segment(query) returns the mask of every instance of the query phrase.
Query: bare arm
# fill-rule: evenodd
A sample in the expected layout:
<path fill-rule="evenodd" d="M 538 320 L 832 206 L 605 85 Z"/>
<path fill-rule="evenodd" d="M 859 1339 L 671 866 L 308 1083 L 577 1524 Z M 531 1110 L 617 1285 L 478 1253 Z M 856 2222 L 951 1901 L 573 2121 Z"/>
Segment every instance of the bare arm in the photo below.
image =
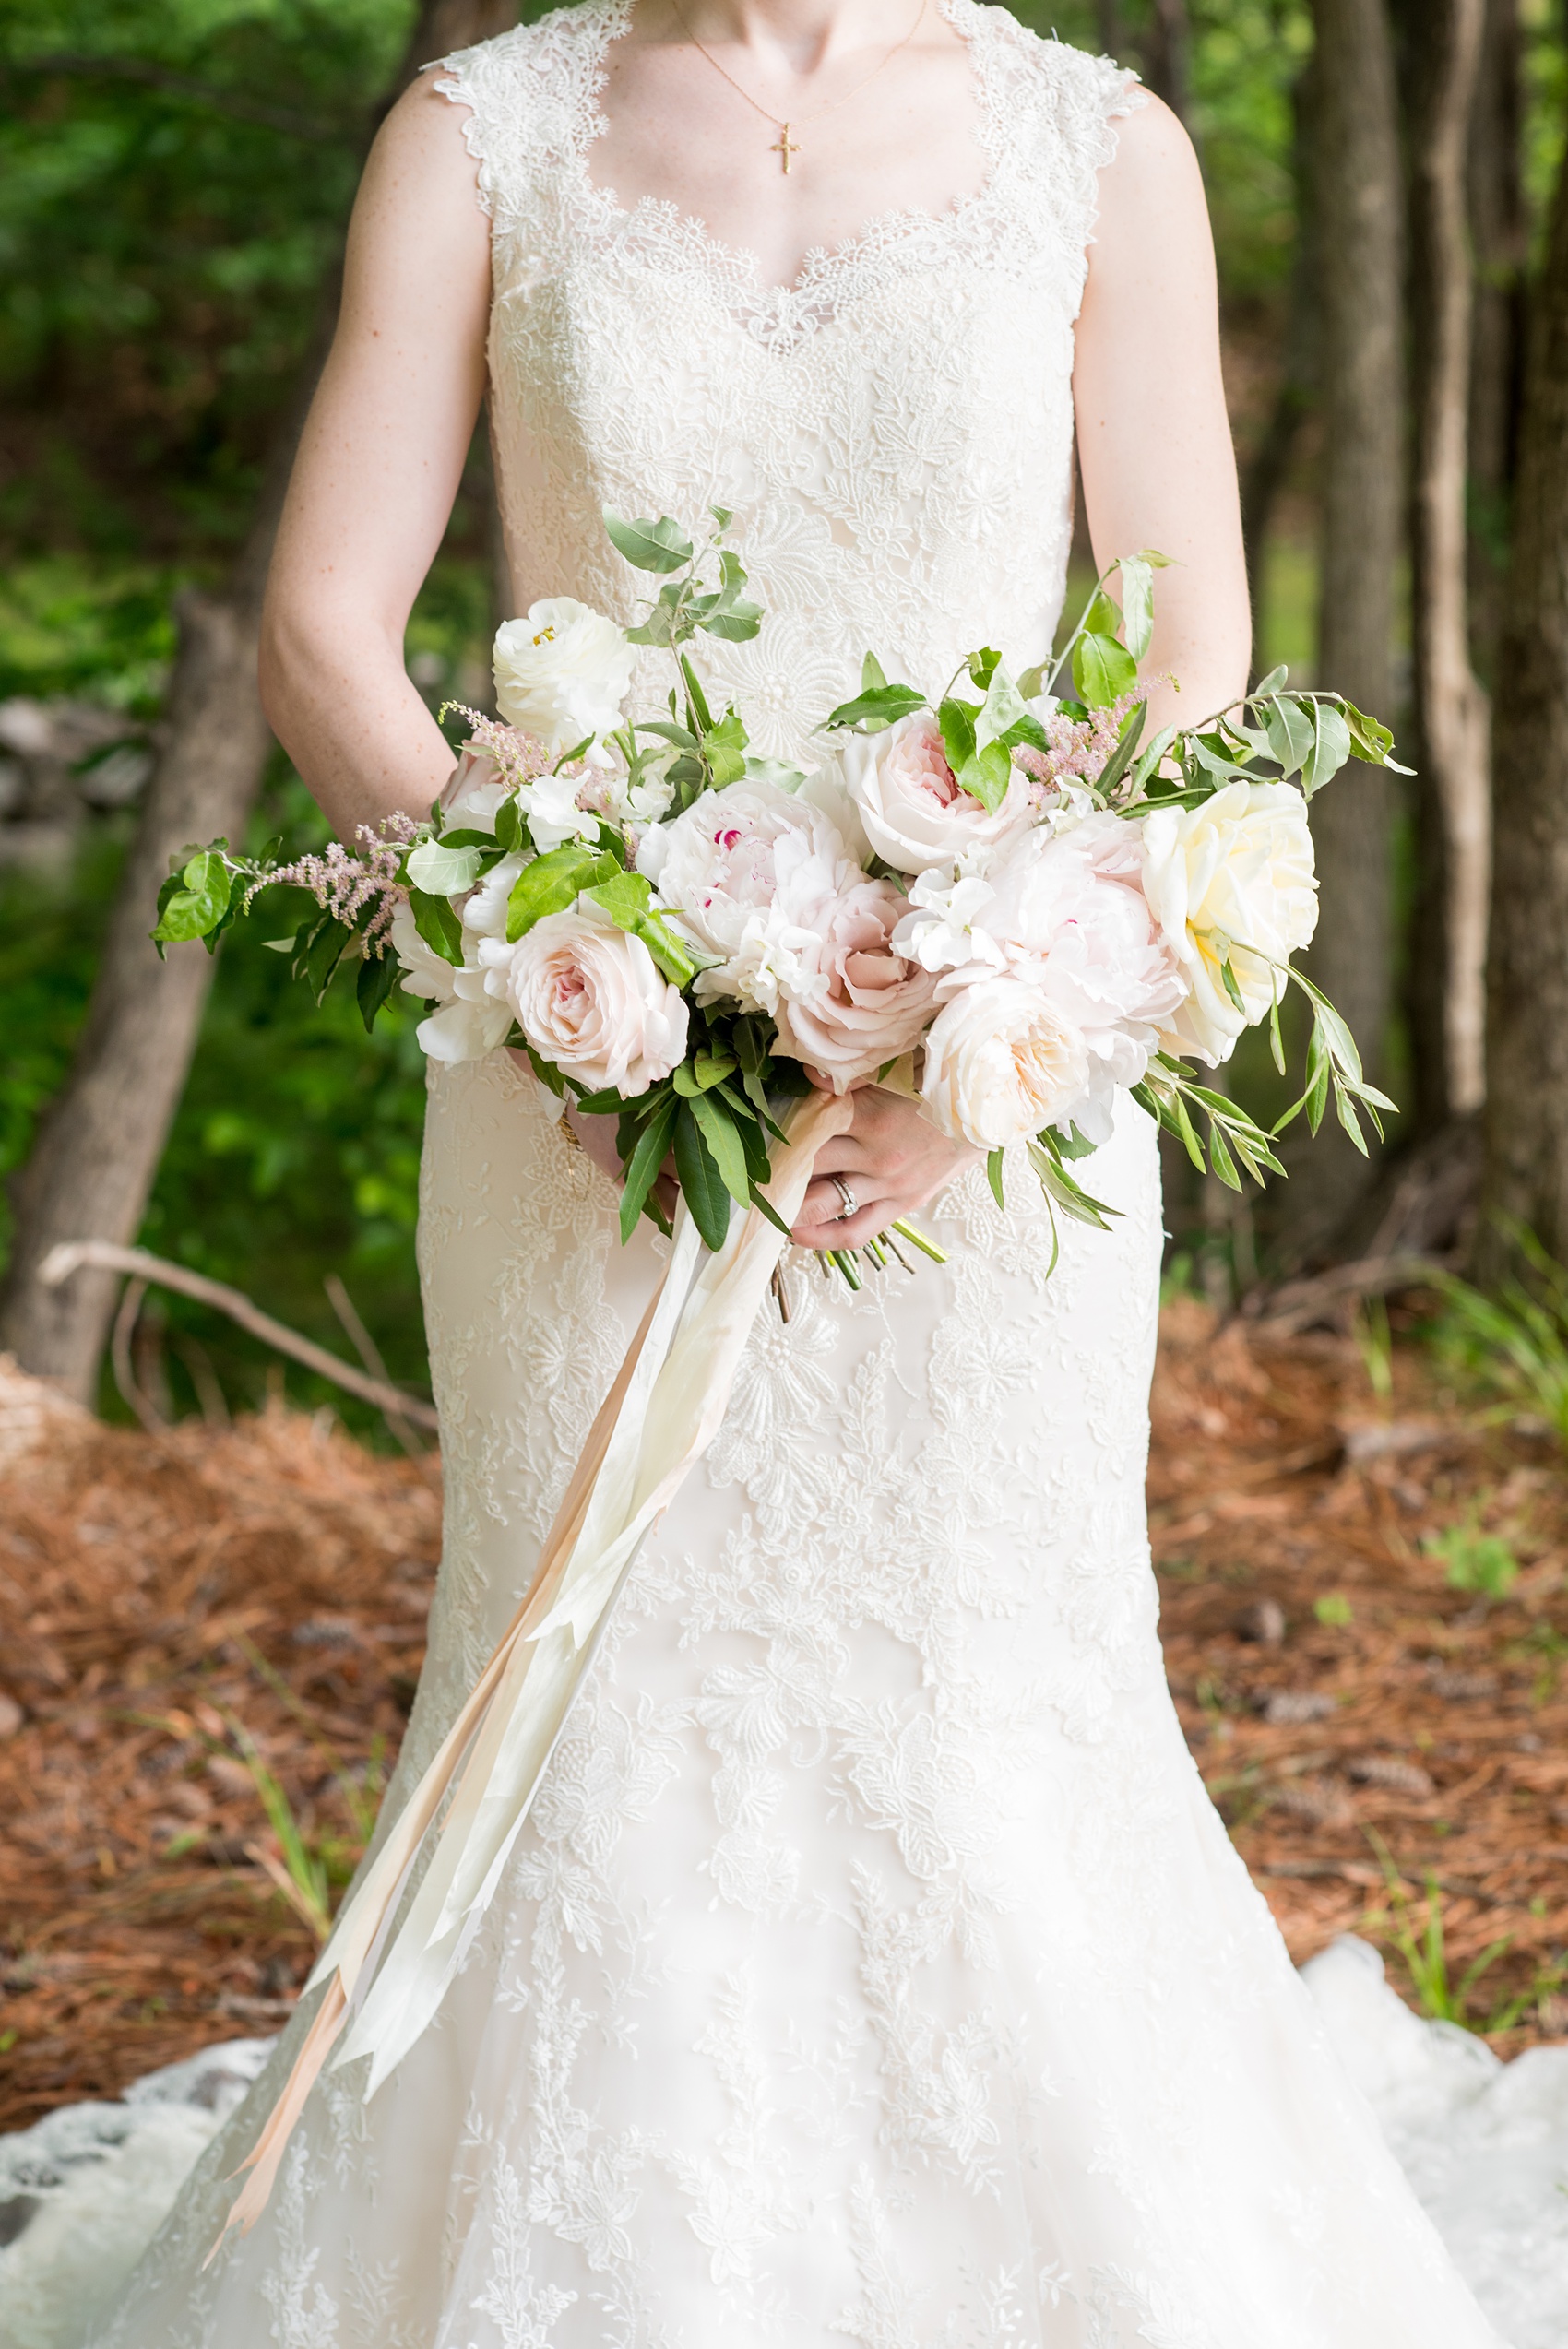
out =
<path fill-rule="evenodd" d="M 1167 107 L 1154 101 L 1121 124 L 1118 156 L 1100 174 L 1100 211 L 1078 326 L 1074 382 L 1079 457 L 1088 521 L 1098 565 L 1150 547 L 1174 559 L 1157 577 L 1155 634 L 1143 673 L 1150 678 L 1174 672 L 1181 693 L 1158 686 L 1150 696 L 1150 724 L 1195 723 L 1246 688 L 1251 631 L 1235 464 L 1221 379 L 1216 275 L 1208 218 L 1197 163 L 1187 136 Z"/>
<path fill-rule="evenodd" d="M 260 672 L 265 707 L 276 731 L 339 836 L 398 810 L 422 816 L 451 770 L 452 754 L 404 669 L 403 638 L 409 612 L 444 534 L 483 393 L 490 279 L 489 226 L 475 199 L 475 170 L 462 141 L 462 114 L 423 78 L 395 107 L 372 150 L 350 226 L 341 319 L 303 436 L 284 510 L 264 610 Z"/>

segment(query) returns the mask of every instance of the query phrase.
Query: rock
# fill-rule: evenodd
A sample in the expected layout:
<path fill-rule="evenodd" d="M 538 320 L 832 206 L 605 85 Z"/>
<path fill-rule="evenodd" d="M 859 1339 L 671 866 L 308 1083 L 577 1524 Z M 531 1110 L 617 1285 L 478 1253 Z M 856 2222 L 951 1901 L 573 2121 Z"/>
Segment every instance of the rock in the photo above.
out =
<path fill-rule="evenodd" d="M 1270 1597 L 1263 1597 L 1244 1608 L 1237 1617 L 1234 1627 L 1236 1635 L 1242 1640 L 1268 1646 L 1277 1646 L 1284 1642 L 1287 1627 L 1284 1610 L 1277 1601 Z"/>
<path fill-rule="evenodd" d="M 1475 1702 L 1496 1696 L 1500 1686 L 1499 1675 L 1490 1671 L 1463 1671 L 1432 1665 L 1430 1668 L 1430 1681 L 1434 1693 L 1446 1702 Z"/>

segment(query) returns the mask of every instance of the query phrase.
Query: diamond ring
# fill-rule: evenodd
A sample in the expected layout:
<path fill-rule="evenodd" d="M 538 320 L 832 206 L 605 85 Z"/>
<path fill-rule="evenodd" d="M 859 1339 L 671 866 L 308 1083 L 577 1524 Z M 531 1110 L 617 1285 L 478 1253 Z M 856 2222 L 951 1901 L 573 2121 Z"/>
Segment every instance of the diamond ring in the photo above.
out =
<path fill-rule="evenodd" d="M 827 1177 L 836 1189 L 841 1200 L 841 1213 L 834 1220 L 843 1221 L 852 1218 L 859 1211 L 860 1204 L 849 1183 L 838 1175 L 834 1174 Z"/>

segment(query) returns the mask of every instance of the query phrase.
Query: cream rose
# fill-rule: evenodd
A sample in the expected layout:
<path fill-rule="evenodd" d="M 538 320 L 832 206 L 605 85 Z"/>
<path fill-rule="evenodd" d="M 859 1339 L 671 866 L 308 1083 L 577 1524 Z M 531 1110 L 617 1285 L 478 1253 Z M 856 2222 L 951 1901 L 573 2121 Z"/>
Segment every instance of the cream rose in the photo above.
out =
<path fill-rule="evenodd" d="M 886 863 L 904 872 L 921 872 L 933 864 L 955 860 L 992 843 L 1031 821 L 1029 777 L 1015 767 L 1001 808 L 991 815 L 977 798 L 958 787 L 945 755 L 935 716 L 919 710 L 879 735 L 847 737 L 837 753 L 842 783 L 856 805 L 870 845 Z"/>
<path fill-rule="evenodd" d="M 490 993 L 505 1002 L 536 1051 L 584 1087 L 636 1097 L 670 1074 L 684 1056 L 688 1031 L 688 1009 L 679 991 L 665 980 L 646 946 L 588 905 L 541 919 L 515 946 L 492 939 L 480 946 Z"/>
<path fill-rule="evenodd" d="M 497 705 L 507 723 L 534 736 L 553 756 L 617 726 L 631 682 L 636 656 L 620 626 L 570 596 L 536 600 L 525 618 L 506 622 L 495 635 L 493 657 Z"/>
<path fill-rule="evenodd" d="M 860 877 L 814 914 L 819 945 L 814 966 L 795 988 L 780 991 L 776 1053 L 797 1059 L 821 1072 L 838 1094 L 910 1050 L 918 1041 L 936 1000 L 936 979 L 895 952 L 891 934 L 909 907 L 900 893 L 886 880 Z"/>
<path fill-rule="evenodd" d="M 1089 1060 L 1084 1038 L 1027 971 L 991 973 L 977 968 L 942 982 L 949 997 L 926 1037 L 921 1094 L 928 1112 L 943 1133 L 989 1151 L 1023 1139 L 1069 1116 L 1088 1089 Z"/>
<path fill-rule="evenodd" d="M 1168 1047 L 1217 1065 L 1228 1058 L 1241 1029 L 1264 1017 L 1280 985 L 1278 970 L 1291 952 L 1310 943 L 1317 918 L 1316 877 L 1305 802 L 1290 784 L 1235 781 L 1193 809 L 1158 809 L 1142 820 L 1142 890 L 1165 942 L 1181 967 L 1189 991 L 1164 1035 Z M 1220 974 L 1228 955 L 1244 1008 L 1237 1008 Z"/>

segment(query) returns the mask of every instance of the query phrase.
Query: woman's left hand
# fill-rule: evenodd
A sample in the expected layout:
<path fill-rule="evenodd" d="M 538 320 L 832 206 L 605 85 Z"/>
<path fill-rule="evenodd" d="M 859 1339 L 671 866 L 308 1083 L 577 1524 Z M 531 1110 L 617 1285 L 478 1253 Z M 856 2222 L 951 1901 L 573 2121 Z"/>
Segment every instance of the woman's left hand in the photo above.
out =
<path fill-rule="evenodd" d="M 869 1083 L 853 1090 L 854 1121 L 849 1130 L 823 1145 L 790 1240 L 797 1245 L 814 1249 L 859 1247 L 899 1219 L 915 1214 L 968 1167 L 980 1161 L 984 1154 L 968 1145 L 948 1141 L 909 1098 Z M 857 1203 L 856 1213 L 847 1216 L 833 1175 L 842 1178 Z"/>

